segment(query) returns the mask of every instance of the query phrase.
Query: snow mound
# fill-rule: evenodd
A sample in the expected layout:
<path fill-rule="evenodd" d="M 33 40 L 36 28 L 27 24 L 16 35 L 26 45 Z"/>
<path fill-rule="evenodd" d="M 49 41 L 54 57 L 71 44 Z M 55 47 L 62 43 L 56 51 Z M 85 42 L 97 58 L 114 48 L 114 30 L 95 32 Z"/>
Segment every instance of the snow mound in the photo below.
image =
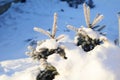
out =
<path fill-rule="evenodd" d="M 68 46 L 68 49 L 66 51 L 67 55 L 65 55 L 69 58 L 66 60 L 61 60 L 61 59 L 57 61 L 56 60 L 52 60 L 51 63 L 53 62 L 53 65 L 56 66 L 57 69 L 60 74 L 61 75 L 56 76 L 55 80 L 80 80 L 78 79 L 85 80 L 118 80 L 120 79 L 119 75 L 120 77 L 120 72 L 119 68 L 120 66 L 119 61 L 120 57 L 119 52 L 120 51 L 118 47 L 117 47 L 113 44 L 111 42 L 107 42 L 101 45 L 98 45 L 95 49 L 87 53 L 79 49 L 71 47 L 74 45 Z M 54 58 L 52 56 L 52 58 L 50 60 Z"/>
<path fill-rule="evenodd" d="M 85 52 L 80 48 L 74 45 L 73 43 L 69 42 L 63 42 L 62 45 L 63 43 L 66 47 L 65 51 L 68 58 L 66 60 L 62 58 L 57 54 L 50 55 L 47 60 L 50 63 L 56 68 L 59 73 L 60 74 L 56 76 L 54 80 L 80 80 L 78 79 L 85 80 L 119 80 L 120 78 L 120 63 L 119 65 L 120 57 L 119 53 L 120 49 L 119 48 L 109 41 L 107 41 L 100 45 L 98 45 L 92 50 L 88 52 Z M 0 76 L 0 80 L 17 80 L 15 79 L 24 80 L 36 80 L 36 77 L 40 69 L 40 65 L 39 62 L 33 60 L 29 58 L 25 59 L 23 59 L 7 61 L 0 62 L 0 70 L 1 72 Z"/>
<path fill-rule="evenodd" d="M 39 70 L 38 62 L 31 60 L 33 59 L 27 58 L 25 59 L 12 60 L 0 62 L 0 72 L 1 70 L 0 75 L 0 80 L 17 80 L 15 79 L 24 80 L 35 80 L 36 79 L 35 74 L 36 76 Z"/>

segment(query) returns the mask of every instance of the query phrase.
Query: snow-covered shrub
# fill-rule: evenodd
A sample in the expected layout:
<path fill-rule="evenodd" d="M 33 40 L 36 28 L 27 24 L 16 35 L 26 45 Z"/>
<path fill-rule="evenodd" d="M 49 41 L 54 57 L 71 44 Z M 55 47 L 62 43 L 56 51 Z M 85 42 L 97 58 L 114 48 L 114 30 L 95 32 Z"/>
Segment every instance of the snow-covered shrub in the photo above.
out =
<path fill-rule="evenodd" d="M 56 38 L 55 39 L 55 35 L 57 30 L 57 20 L 56 22 L 57 18 L 57 14 L 55 12 L 54 17 L 54 19 L 52 33 L 46 31 L 40 28 L 35 27 L 34 30 L 38 32 L 42 33 L 48 36 L 50 39 L 48 39 L 41 41 L 37 41 L 37 44 L 34 46 L 28 46 L 28 49 L 31 51 L 27 52 L 27 56 L 28 55 L 34 59 L 35 59 L 39 60 L 41 65 L 39 66 L 42 67 L 39 74 L 38 75 L 36 79 L 39 80 L 53 80 L 56 74 L 57 76 L 58 74 L 58 73 L 55 67 L 49 63 L 47 62 L 47 58 L 51 55 L 55 53 L 58 54 L 65 59 L 67 59 L 64 49 L 65 47 L 57 42 L 61 39 L 65 37 L 62 35 L 61 35 Z"/>
<path fill-rule="evenodd" d="M 95 25 L 102 20 L 103 16 L 103 15 L 98 14 L 95 18 L 93 22 L 91 24 L 90 21 L 90 8 L 85 4 L 83 5 L 84 9 L 85 20 L 86 22 L 87 28 L 83 27 L 83 26 L 80 28 L 76 28 L 72 26 L 69 25 L 68 27 L 67 25 L 68 29 L 73 30 L 76 32 L 75 41 L 75 42 L 77 46 L 81 46 L 83 50 L 87 52 L 93 50 L 95 46 L 100 45 L 103 41 L 100 40 L 100 36 L 99 35 L 104 33 L 100 32 L 105 26 L 100 26 L 96 25 L 98 26 Z"/>
<path fill-rule="evenodd" d="M 94 49 L 94 47 L 101 44 L 103 42 L 99 40 L 101 39 L 97 38 L 94 39 L 89 36 L 89 34 L 83 34 L 81 30 L 81 32 L 76 34 L 75 41 L 77 46 L 80 46 L 81 44 L 82 49 L 87 52 L 93 49 Z"/>
<path fill-rule="evenodd" d="M 60 54 L 60 57 L 61 55 L 64 59 L 68 58 L 65 56 L 64 46 L 59 44 L 59 42 L 58 41 L 63 38 L 64 38 L 64 35 L 61 35 L 56 38 L 55 39 L 55 35 L 57 30 L 57 24 L 56 26 L 57 22 L 56 19 L 57 21 L 57 15 L 55 12 L 54 17 L 54 19 L 52 33 L 51 33 L 40 28 L 35 27 L 34 30 L 38 32 L 42 33 L 48 36 L 50 39 L 48 39 L 41 41 L 37 41 L 37 42 L 36 46 L 32 47 L 33 46 L 29 46 L 28 49 L 31 51 L 26 53 L 28 54 L 28 55 L 33 58 L 36 59 L 40 60 L 42 58 L 47 59 L 48 56 L 53 54 L 54 53 Z"/>

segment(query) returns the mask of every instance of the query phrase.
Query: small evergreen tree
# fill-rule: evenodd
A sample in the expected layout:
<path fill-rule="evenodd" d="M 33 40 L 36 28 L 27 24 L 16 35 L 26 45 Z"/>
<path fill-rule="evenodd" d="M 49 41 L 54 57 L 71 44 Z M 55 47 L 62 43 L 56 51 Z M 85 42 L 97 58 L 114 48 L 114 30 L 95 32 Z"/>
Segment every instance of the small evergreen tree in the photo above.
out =
<path fill-rule="evenodd" d="M 68 29 L 73 30 L 77 33 L 76 34 L 75 41 L 77 46 L 81 46 L 83 50 L 87 52 L 93 50 L 95 46 L 99 45 L 103 42 L 98 38 L 94 39 L 89 36 L 89 34 L 87 34 L 87 33 L 84 28 L 84 27 L 79 28 L 75 28 L 75 27 L 69 25 L 68 27 L 67 25 Z M 90 8 L 85 4 L 83 4 L 84 11 L 85 21 L 86 21 L 86 25 L 90 31 L 94 30 L 98 31 L 101 35 L 102 33 L 100 31 L 106 26 L 96 26 L 98 22 L 99 22 L 103 19 L 103 15 L 100 15 L 100 14 L 96 16 L 92 23 L 90 23 Z M 97 27 L 97 30 L 96 29 Z"/>
<path fill-rule="evenodd" d="M 56 68 L 54 66 L 47 62 L 47 58 L 51 55 L 55 53 L 59 54 L 59 55 L 65 59 L 67 59 L 66 55 L 65 54 L 64 48 L 66 47 L 59 45 L 58 41 L 63 38 L 65 37 L 63 36 L 61 36 L 61 35 L 56 38 L 55 39 L 57 28 L 57 15 L 55 12 L 54 16 L 54 19 L 52 31 L 51 33 L 40 28 L 35 27 L 34 30 L 38 32 L 42 33 L 48 36 L 50 39 L 45 40 L 41 41 L 38 41 L 36 45 L 37 46 L 32 47 L 34 46 L 30 46 L 27 48 L 31 51 L 26 53 L 28 54 L 26 55 L 28 55 L 34 59 L 36 59 L 40 61 L 41 66 L 42 68 L 43 66 L 43 70 L 41 67 L 41 69 L 39 73 L 36 78 L 38 80 L 53 80 L 55 76 L 56 75 L 60 74 L 58 73 Z M 51 46 L 48 45 L 51 44 Z"/>

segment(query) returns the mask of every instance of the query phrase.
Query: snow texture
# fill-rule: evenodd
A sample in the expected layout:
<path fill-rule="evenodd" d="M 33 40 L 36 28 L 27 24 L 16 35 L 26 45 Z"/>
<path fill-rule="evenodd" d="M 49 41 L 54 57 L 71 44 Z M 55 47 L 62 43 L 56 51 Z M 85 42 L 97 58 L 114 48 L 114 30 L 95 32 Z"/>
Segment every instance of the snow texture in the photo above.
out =
<path fill-rule="evenodd" d="M 84 52 L 82 49 L 82 48 L 75 46 L 75 44 L 71 42 L 66 41 L 68 42 L 62 41 L 64 42 L 60 42 L 66 46 L 65 53 L 66 51 L 66 56 L 68 57 L 66 60 L 62 58 L 57 54 L 50 55 L 47 60 L 50 63 L 56 68 L 59 73 L 59 75 L 55 76 L 55 79 L 53 80 L 80 80 L 78 79 L 87 80 L 119 80 L 120 78 L 120 68 L 119 70 L 120 65 L 119 63 L 120 57 L 119 53 L 120 49 L 112 43 L 109 41 L 107 41 L 100 45 L 98 45 L 92 50 L 88 52 Z M 26 59 L 15 60 L 7 61 L 0 62 L 0 70 L 2 74 L 0 74 L 0 80 L 17 80 L 15 79 L 24 80 L 36 80 L 36 77 L 38 73 L 42 67 L 42 66 L 40 66 L 39 62 L 35 61 L 31 60 L 33 59 L 26 58 Z M 48 41 L 47 43 L 49 43 L 46 45 L 53 43 Z M 42 63 L 40 64 L 42 65 Z M 54 41 L 53 42 L 54 44 Z"/>
<path fill-rule="evenodd" d="M 48 39 L 39 46 L 37 46 L 36 51 L 38 51 L 39 53 L 40 48 L 46 48 L 51 49 L 55 49 L 59 46 L 58 45 L 55 39 Z M 49 44 L 48 45 L 48 43 L 49 43 Z"/>

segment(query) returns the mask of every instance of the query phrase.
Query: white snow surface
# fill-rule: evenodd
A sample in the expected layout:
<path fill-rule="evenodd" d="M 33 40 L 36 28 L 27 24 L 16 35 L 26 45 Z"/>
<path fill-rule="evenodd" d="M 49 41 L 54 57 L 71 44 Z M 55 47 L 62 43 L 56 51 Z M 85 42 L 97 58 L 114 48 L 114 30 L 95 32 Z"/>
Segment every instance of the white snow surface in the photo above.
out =
<path fill-rule="evenodd" d="M 77 32 L 84 34 L 82 35 L 87 35 L 93 39 L 98 39 L 100 37 L 99 32 L 95 31 L 90 28 L 86 28 L 83 26 L 82 26 L 78 29 L 79 31 Z"/>
<path fill-rule="evenodd" d="M 68 42 L 63 41 L 63 43 L 66 47 L 65 51 L 68 58 L 66 60 L 62 58 L 57 54 L 50 55 L 47 60 L 50 63 L 56 68 L 59 73 L 60 74 L 56 76 L 54 80 L 81 80 L 79 79 L 86 80 L 119 80 L 120 78 L 120 63 L 119 65 L 120 57 L 120 53 L 119 55 L 120 50 L 119 47 L 115 46 L 114 44 L 109 41 L 107 41 L 102 44 L 97 46 L 92 50 L 89 52 L 84 52 L 82 49 L 82 48 L 75 46 L 75 44 L 71 42 L 66 41 Z M 39 61 L 35 61 L 29 58 L 22 58 L 24 59 L 12 60 L 0 62 L 0 80 L 36 80 L 36 77 L 39 72 L 41 67 Z M 47 42 L 48 44 L 51 44 L 51 42 Z"/>
<path fill-rule="evenodd" d="M 46 41 L 44 42 L 39 46 L 36 47 L 36 51 L 39 52 L 40 48 L 46 48 L 51 49 L 55 49 L 59 46 L 58 45 L 55 39 L 46 39 L 48 40 L 44 40 Z M 48 43 L 49 43 L 49 44 L 48 45 Z"/>

